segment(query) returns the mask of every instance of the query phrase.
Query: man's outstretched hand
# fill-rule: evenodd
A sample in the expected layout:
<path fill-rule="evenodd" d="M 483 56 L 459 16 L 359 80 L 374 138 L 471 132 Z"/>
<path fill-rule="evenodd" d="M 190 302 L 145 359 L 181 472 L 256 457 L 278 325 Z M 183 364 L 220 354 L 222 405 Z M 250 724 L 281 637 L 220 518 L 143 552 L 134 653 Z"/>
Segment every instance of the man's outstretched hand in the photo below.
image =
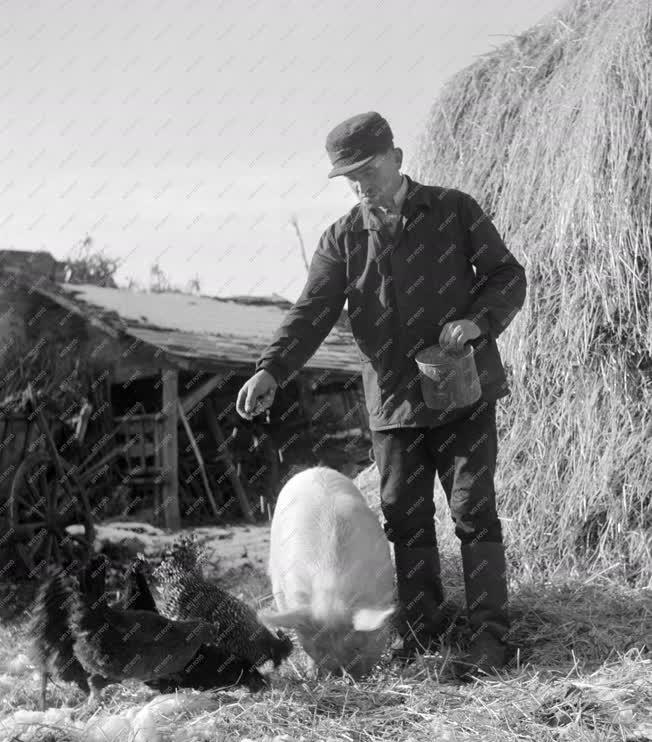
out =
<path fill-rule="evenodd" d="M 266 410 L 272 405 L 278 384 L 272 375 L 265 370 L 260 370 L 245 383 L 240 390 L 237 397 L 236 408 L 238 414 L 245 419 L 250 420 L 255 416 L 260 414 Z"/>

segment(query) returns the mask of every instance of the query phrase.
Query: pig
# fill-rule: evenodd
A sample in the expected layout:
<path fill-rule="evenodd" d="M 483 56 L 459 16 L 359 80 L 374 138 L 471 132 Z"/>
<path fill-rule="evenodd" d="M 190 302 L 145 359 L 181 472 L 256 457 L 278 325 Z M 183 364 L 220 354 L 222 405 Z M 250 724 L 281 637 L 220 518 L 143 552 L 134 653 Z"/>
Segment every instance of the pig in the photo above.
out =
<path fill-rule="evenodd" d="M 269 626 L 295 629 L 300 643 L 313 662 L 317 674 L 329 672 L 339 676 L 344 670 L 357 679 L 369 673 L 380 658 L 389 638 L 391 618 L 395 612 L 393 571 L 388 542 L 379 521 L 352 480 L 335 470 L 325 467 L 313 467 L 294 475 L 283 487 L 278 497 L 271 525 L 269 562 L 268 568 L 277 612 L 259 611 L 259 618 Z"/>

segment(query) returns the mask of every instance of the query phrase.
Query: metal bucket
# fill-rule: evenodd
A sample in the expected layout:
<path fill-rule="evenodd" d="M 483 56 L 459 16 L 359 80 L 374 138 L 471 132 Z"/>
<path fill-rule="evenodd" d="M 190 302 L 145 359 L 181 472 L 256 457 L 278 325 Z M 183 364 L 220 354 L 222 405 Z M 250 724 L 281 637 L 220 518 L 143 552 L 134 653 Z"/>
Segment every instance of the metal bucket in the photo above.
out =
<path fill-rule="evenodd" d="M 446 351 L 437 344 L 424 349 L 414 357 L 419 369 L 422 394 L 427 408 L 438 410 L 463 408 L 479 401 L 482 392 L 474 358 L 474 348 L 468 344 L 461 352 Z"/>

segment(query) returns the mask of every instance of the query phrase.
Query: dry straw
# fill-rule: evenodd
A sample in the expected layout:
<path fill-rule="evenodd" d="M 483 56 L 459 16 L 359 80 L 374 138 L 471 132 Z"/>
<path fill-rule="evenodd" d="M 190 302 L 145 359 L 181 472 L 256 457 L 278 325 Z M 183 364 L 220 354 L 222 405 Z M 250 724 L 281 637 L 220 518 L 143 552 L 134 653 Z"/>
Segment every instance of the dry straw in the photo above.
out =
<path fill-rule="evenodd" d="M 545 571 L 552 565 L 570 568 L 588 562 L 642 587 L 652 579 L 652 279 L 652 4 L 647 0 L 577 0 L 452 77 L 433 106 L 410 170 L 419 181 L 459 189 L 473 195 L 491 216 L 512 251 L 526 267 L 529 287 L 525 306 L 499 342 L 512 376 L 512 397 L 498 409 L 501 438 L 498 481 L 501 513 L 510 519 L 510 547 L 535 570 Z"/>

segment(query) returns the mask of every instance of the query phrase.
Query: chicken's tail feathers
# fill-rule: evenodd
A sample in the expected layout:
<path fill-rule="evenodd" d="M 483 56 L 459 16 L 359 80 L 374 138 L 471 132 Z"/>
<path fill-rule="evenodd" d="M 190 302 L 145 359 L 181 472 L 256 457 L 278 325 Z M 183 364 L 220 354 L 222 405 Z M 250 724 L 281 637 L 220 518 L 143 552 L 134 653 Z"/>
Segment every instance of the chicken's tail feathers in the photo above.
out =
<path fill-rule="evenodd" d="M 44 703 L 47 678 L 50 671 L 54 670 L 62 680 L 76 683 L 83 691 L 88 692 L 87 676 L 77 659 L 74 652 L 75 634 L 72 619 L 72 613 L 76 593 L 72 579 L 64 570 L 50 569 L 36 596 L 29 628 L 29 632 L 32 639 L 32 655 L 40 670 L 42 689 L 42 702 Z"/>
<path fill-rule="evenodd" d="M 36 662 L 44 668 L 62 646 L 62 637 L 69 635 L 72 594 L 72 589 L 69 576 L 62 571 L 50 568 L 43 583 L 39 587 L 35 598 L 28 627 L 28 634 L 32 641 L 32 653 Z"/>

